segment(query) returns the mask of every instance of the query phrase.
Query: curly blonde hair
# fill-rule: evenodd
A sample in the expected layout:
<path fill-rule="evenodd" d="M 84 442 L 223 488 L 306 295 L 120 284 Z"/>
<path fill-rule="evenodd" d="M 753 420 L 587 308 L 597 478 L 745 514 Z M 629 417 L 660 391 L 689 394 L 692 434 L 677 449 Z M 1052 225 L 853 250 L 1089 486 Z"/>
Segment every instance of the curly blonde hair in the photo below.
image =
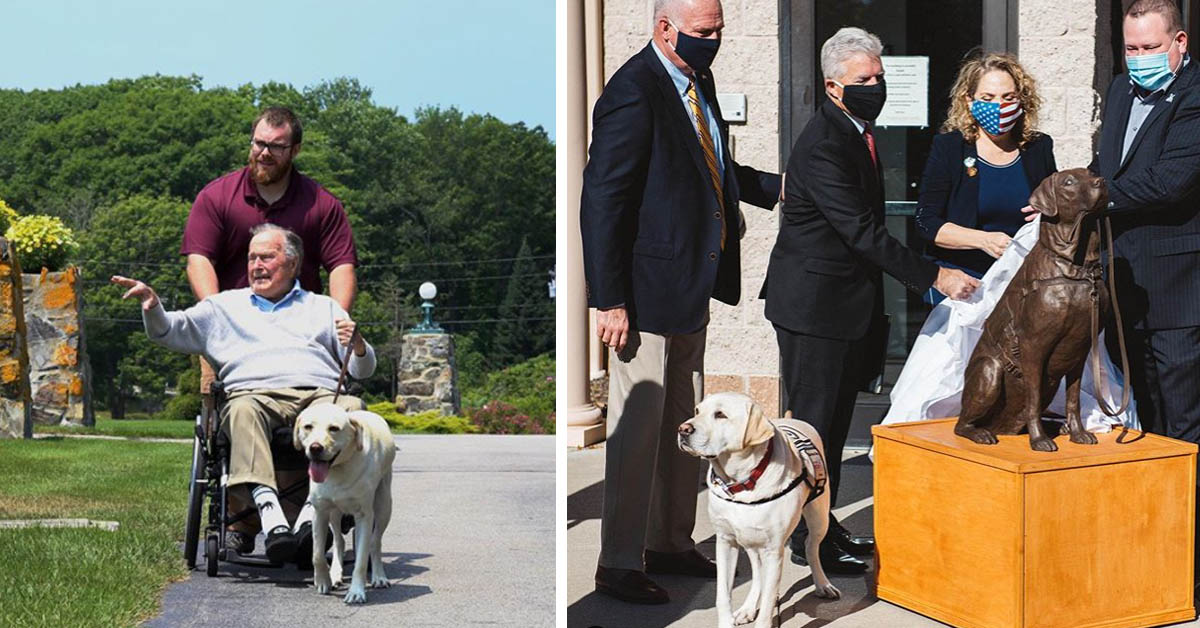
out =
<path fill-rule="evenodd" d="M 1038 116 L 1042 100 L 1037 92 L 1035 81 L 1019 63 L 1013 54 L 991 52 L 970 57 L 963 62 L 950 92 L 950 105 L 947 118 L 941 128 L 941 132 L 960 131 L 966 140 L 973 142 L 979 137 L 980 127 L 970 111 L 970 103 L 981 79 L 986 73 L 996 70 L 1006 72 L 1014 81 L 1024 113 L 1018 121 L 1014 130 L 1018 135 L 1018 146 L 1022 148 L 1040 134 L 1037 130 Z"/>

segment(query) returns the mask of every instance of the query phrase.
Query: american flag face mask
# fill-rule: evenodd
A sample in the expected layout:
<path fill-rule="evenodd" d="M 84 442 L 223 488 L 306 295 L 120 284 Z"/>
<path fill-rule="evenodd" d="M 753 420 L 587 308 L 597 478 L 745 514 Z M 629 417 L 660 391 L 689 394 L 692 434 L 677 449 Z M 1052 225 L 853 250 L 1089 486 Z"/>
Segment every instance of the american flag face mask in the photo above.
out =
<path fill-rule="evenodd" d="M 1010 131 L 1016 124 L 1023 112 L 1020 101 L 1016 101 L 1005 103 L 982 101 L 976 100 L 971 103 L 971 113 L 982 129 L 991 135 L 996 136 L 1002 135 Z"/>

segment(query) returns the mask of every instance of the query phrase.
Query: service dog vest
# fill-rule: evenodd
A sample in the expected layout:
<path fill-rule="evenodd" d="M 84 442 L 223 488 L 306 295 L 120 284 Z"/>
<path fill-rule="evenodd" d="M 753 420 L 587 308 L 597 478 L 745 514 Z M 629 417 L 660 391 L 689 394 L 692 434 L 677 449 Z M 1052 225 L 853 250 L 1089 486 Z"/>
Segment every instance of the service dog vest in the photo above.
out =
<path fill-rule="evenodd" d="M 802 464 L 801 471 L 793 481 L 782 491 L 768 497 L 753 501 L 743 502 L 732 498 L 733 492 L 729 490 L 730 485 L 717 476 L 715 470 L 710 467 L 709 474 L 710 486 L 721 487 L 726 494 L 715 491 L 711 492 L 723 500 L 738 504 L 753 505 L 773 501 L 791 492 L 803 482 L 809 486 L 810 492 L 805 504 L 809 503 L 824 492 L 827 482 L 827 469 L 823 455 L 819 448 L 796 427 L 783 422 L 788 420 L 784 419 L 772 423 L 785 440 L 791 453 L 799 458 Z"/>

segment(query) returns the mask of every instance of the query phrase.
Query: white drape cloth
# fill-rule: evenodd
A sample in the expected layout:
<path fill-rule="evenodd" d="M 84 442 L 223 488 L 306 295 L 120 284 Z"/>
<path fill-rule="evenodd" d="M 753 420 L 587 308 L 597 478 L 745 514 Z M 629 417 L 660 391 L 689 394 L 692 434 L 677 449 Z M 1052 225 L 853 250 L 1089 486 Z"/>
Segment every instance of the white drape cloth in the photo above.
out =
<path fill-rule="evenodd" d="M 980 287 L 968 301 L 943 300 L 928 316 L 891 393 L 891 406 L 882 424 L 959 416 L 965 369 L 970 356 L 981 335 L 984 323 L 1037 239 L 1041 216 L 1020 229 L 1004 253 L 983 277 Z M 1132 429 L 1140 429 L 1133 399 L 1125 412 L 1116 419 L 1105 415 L 1096 401 L 1091 355 L 1085 363 L 1081 389 L 1081 412 L 1086 430 L 1104 433 L 1123 423 Z M 1102 332 L 1101 337 L 1101 376 L 1106 380 L 1105 399 L 1110 408 L 1118 408 L 1123 380 L 1104 349 Z M 1046 413 L 1065 417 L 1065 386 L 1061 385 Z"/>

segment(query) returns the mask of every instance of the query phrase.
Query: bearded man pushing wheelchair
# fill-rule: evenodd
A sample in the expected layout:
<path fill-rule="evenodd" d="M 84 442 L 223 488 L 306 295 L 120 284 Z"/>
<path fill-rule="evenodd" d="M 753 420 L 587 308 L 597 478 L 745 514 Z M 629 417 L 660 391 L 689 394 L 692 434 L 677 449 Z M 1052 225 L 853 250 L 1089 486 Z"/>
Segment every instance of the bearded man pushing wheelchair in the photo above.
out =
<path fill-rule="evenodd" d="M 266 532 L 266 555 L 273 563 L 302 562 L 311 555 L 313 507 L 307 502 L 290 526 L 280 504 L 270 444 L 272 430 L 282 426 L 291 426 L 302 409 L 308 405 L 333 402 L 349 411 L 364 409 L 360 398 L 336 394 L 342 364 L 350 351 L 348 374 L 358 379 L 371 376 L 376 366 L 374 350 L 355 331 L 356 324 L 334 299 L 302 289 L 297 278 L 302 267 L 303 244 L 297 233 L 268 222 L 253 228 L 246 264 L 251 287 L 216 293 L 184 311 L 166 312 L 153 288 L 135 279 L 114 275 L 110 281 L 128 289 L 122 297 L 140 299 L 145 330 L 152 342 L 176 351 L 203 355 L 214 367 L 229 397 L 221 412 L 221 428 L 230 439 L 229 486 L 247 484 Z M 253 539 L 241 539 L 233 549 L 245 554 L 253 549 Z"/>

